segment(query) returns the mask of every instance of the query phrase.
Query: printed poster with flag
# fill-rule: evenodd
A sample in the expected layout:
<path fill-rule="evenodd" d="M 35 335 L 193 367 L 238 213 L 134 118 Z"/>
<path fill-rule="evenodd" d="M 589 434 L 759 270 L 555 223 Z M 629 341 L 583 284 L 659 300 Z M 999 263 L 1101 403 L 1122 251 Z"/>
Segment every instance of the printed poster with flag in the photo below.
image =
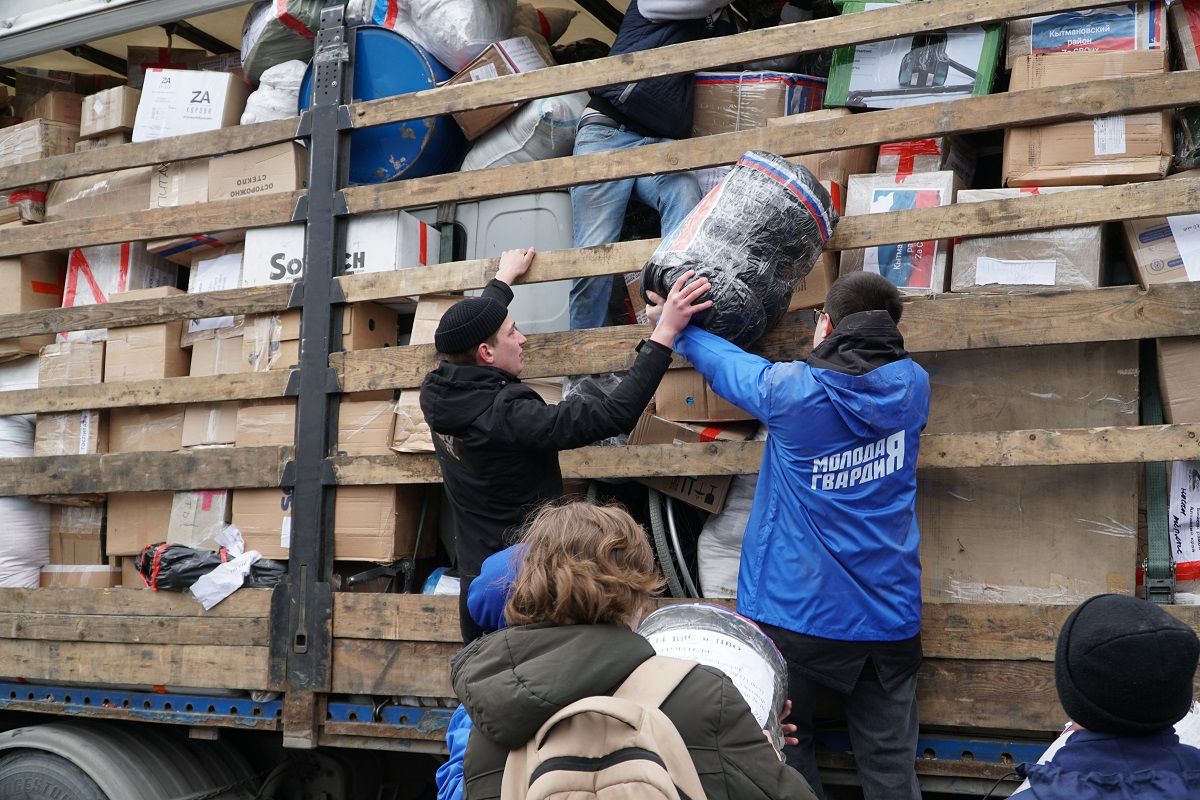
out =
<path fill-rule="evenodd" d="M 931 291 L 940 291 L 942 287 L 934 285 L 939 241 L 927 241 L 889 245 L 865 249 L 864 270 L 882 275 L 901 288 Z M 874 188 L 868 213 L 881 213 L 943 206 L 942 190 L 937 188 Z"/>

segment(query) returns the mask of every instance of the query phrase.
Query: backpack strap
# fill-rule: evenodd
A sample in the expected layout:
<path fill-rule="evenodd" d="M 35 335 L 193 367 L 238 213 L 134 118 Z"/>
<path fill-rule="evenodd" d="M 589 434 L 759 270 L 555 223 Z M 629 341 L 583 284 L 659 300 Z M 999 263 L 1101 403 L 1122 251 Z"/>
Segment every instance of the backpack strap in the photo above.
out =
<path fill-rule="evenodd" d="M 630 700 L 657 708 L 662 704 L 694 668 L 698 666 L 698 662 L 655 655 L 645 661 L 634 670 L 613 694 L 614 697 Z"/>

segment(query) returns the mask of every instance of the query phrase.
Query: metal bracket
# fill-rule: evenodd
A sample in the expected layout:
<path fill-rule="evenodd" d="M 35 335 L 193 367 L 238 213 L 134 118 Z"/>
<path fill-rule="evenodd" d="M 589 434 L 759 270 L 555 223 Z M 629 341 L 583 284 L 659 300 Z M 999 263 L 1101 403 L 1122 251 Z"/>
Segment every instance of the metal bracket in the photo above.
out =
<path fill-rule="evenodd" d="M 333 278 L 329 290 L 330 302 L 334 304 L 346 304 L 347 302 L 343 286 L 336 278 Z"/>
<path fill-rule="evenodd" d="M 288 460 L 284 465 L 281 480 L 281 488 L 287 489 L 291 489 L 295 487 L 297 474 L 297 468 L 294 460 Z"/>
<path fill-rule="evenodd" d="M 339 131 L 345 131 L 355 129 L 355 124 L 352 116 L 349 107 L 345 105 L 341 105 L 338 110 L 338 118 L 337 125 Z"/>
<path fill-rule="evenodd" d="M 288 300 L 287 310 L 302 309 L 304 304 L 305 288 L 305 284 L 303 279 L 292 284 L 292 288 Z"/>
<path fill-rule="evenodd" d="M 333 212 L 335 216 L 348 216 L 350 212 L 347 200 L 343 190 L 338 190 L 333 197 Z"/>
<path fill-rule="evenodd" d="M 310 108 L 301 112 L 300 119 L 293 138 L 311 138 L 313 125 L 312 120 L 312 109 Z"/>
<path fill-rule="evenodd" d="M 333 464 L 329 459 L 323 461 L 321 469 L 321 481 L 323 486 L 336 486 L 336 475 Z"/>
<path fill-rule="evenodd" d="M 298 199 L 296 205 L 293 210 L 291 220 L 294 223 L 299 223 L 307 221 L 309 213 L 309 207 L 308 196 L 304 195 Z"/>

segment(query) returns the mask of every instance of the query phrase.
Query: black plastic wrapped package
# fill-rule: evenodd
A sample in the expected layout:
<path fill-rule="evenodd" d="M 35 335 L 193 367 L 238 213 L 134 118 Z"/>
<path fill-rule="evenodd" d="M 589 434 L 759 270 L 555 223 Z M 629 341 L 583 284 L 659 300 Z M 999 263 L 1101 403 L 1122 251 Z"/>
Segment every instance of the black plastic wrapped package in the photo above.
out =
<path fill-rule="evenodd" d="M 135 567 L 149 588 L 156 590 L 186 591 L 201 577 L 232 558 L 224 547 L 217 551 L 200 549 L 176 544 L 159 543 L 145 546 L 135 559 Z M 287 570 L 285 563 L 268 559 L 261 559 L 252 564 L 242 588 L 269 588 L 282 582 Z"/>
<path fill-rule="evenodd" d="M 675 230 L 668 233 L 642 269 L 642 288 L 665 297 L 673 283 L 687 270 L 696 270 L 697 276 L 709 278 L 713 307 L 693 318 L 698 325 L 743 347 L 759 339 L 784 316 L 796 284 L 810 271 L 839 220 L 827 191 L 808 170 L 767 152 L 750 151 L 737 162 L 727 177 L 715 187 Z"/>

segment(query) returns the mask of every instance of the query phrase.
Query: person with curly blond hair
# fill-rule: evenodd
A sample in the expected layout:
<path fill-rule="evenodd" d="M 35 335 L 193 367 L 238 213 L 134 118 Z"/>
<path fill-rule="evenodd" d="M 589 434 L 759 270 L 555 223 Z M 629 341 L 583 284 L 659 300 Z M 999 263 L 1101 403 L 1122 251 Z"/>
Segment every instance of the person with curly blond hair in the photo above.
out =
<path fill-rule="evenodd" d="M 464 763 L 465 800 L 499 799 L 508 751 L 524 746 L 547 720 L 564 707 L 586 697 L 612 694 L 638 666 L 655 654 L 651 645 L 634 631 L 662 583 L 645 533 L 625 510 L 581 501 L 544 507 L 533 516 L 520 540 L 527 550 L 503 615 L 510 627 L 480 639 L 460 654 L 451 670 L 455 690 L 474 723 Z M 734 684 L 718 670 L 698 664 L 659 707 L 679 731 L 697 769 L 707 800 L 813 800 L 815 796 L 801 775 L 781 761 Z"/>

